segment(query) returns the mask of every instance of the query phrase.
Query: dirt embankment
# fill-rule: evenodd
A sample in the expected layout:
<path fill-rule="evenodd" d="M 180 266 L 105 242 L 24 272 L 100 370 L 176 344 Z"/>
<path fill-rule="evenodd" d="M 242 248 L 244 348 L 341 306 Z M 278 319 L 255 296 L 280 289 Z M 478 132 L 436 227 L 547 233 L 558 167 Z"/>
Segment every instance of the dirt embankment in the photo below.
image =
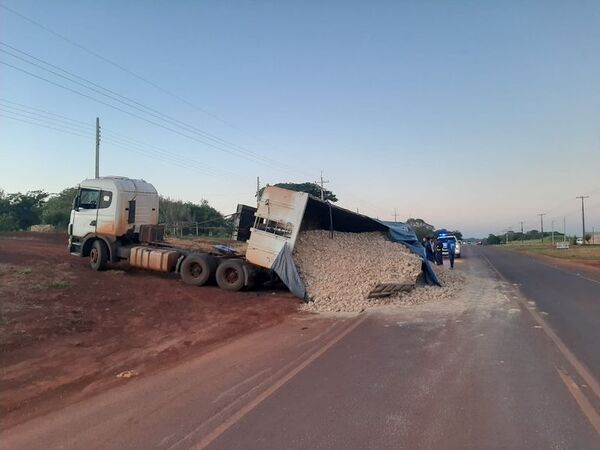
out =
<path fill-rule="evenodd" d="M 198 288 L 183 284 L 177 276 L 152 273 L 131 269 L 124 265 L 105 272 L 95 272 L 89 269 L 87 260 L 68 255 L 65 235 L 60 234 L 17 233 L 0 235 L 0 344 L 2 371 L 0 378 L 0 399 L 4 427 L 79 399 L 126 380 L 116 376 L 123 372 L 143 376 L 184 358 L 205 352 L 224 342 L 246 333 L 276 324 L 295 312 L 300 301 L 285 291 L 269 291 L 230 293 L 211 286 Z"/>

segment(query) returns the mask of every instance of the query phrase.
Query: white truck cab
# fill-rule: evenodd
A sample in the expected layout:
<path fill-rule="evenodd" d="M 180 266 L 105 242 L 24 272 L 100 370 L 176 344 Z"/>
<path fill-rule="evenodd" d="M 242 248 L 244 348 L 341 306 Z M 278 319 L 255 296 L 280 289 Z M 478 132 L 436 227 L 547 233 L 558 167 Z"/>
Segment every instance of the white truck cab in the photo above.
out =
<path fill-rule="evenodd" d="M 119 260 L 116 250 L 116 243 L 124 244 L 137 242 L 141 225 L 158 225 L 159 196 L 153 185 L 143 180 L 138 180 L 121 177 L 103 177 L 94 179 L 88 179 L 81 182 L 71 213 L 69 228 L 69 251 L 80 256 L 94 256 L 93 253 L 102 253 L 97 256 L 113 261 Z"/>

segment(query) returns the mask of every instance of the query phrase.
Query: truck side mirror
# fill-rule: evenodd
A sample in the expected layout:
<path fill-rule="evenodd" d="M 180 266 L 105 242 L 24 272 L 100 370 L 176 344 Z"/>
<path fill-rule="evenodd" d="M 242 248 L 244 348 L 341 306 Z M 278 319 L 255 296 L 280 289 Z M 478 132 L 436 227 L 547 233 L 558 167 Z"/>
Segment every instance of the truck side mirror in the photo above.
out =
<path fill-rule="evenodd" d="M 72 209 L 76 211 L 79 211 L 79 194 L 78 196 L 77 194 L 73 200 Z"/>

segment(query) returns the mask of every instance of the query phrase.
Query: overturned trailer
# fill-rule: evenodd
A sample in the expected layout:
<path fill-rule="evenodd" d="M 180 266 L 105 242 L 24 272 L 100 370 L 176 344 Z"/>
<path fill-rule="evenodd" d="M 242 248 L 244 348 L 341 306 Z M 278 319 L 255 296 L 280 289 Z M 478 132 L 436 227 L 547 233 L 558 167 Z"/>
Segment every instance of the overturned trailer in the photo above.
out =
<path fill-rule="evenodd" d="M 247 261 L 260 267 L 272 269 L 295 295 L 304 299 L 306 295 L 306 290 L 297 270 L 293 257 L 293 249 L 300 232 L 307 230 L 330 230 L 333 238 L 333 231 L 358 233 L 363 232 L 385 232 L 391 241 L 404 245 L 421 258 L 424 278 L 427 283 L 440 285 L 440 283 L 425 256 L 425 251 L 412 230 L 405 224 L 381 221 L 356 213 L 321 200 L 306 193 L 292 191 L 272 186 L 265 188 L 258 203 L 254 226 L 251 230 L 246 256 Z"/>
<path fill-rule="evenodd" d="M 354 232 L 383 231 L 388 233 L 390 240 L 404 244 L 422 258 L 425 277 L 428 282 L 439 283 L 425 258 L 424 249 L 410 230 L 404 225 L 379 221 L 335 206 L 304 193 L 268 186 L 262 193 L 255 213 L 253 207 L 241 207 L 237 224 L 238 234 L 249 235 L 247 252 L 244 256 L 225 246 L 213 246 L 216 251 L 202 252 L 174 246 L 163 241 L 164 226 L 158 224 L 159 197 L 155 188 L 149 182 L 121 177 L 104 177 L 81 181 L 73 206 L 69 228 L 69 250 L 74 256 L 89 257 L 91 269 L 103 270 L 109 262 L 126 261 L 133 267 L 162 272 L 177 272 L 185 283 L 201 286 L 214 279 L 221 288 L 234 291 L 253 286 L 267 274 L 275 272 L 294 294 L 301 298 L 305 298 L 305 290 L 291 255 L 300 230 L 326 229 L 331 231 Z M 253 213 L 255 218 L 252 227 L 247 227 L 252 221 Z"/>

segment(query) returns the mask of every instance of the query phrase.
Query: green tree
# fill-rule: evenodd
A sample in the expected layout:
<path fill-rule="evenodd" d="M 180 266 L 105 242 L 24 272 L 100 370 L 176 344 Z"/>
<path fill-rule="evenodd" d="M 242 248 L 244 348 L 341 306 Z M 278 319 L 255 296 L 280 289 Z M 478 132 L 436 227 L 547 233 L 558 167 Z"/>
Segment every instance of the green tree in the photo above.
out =
<path fill-rule="evenodd" d="M 592 238 L 592 235 L 590 233 L 586 233 L 584 237 L 584 241 L 588 243 L 589 244 Z"/>
<path fill-rule="evenodd" d="M 169 225 L 189 225 L 198 223 L 201 228 L 225 228 L 230 227 L 230 224 L 219 211 L 209 205 L 208 201 L 202 200 L 200 204 L 178 200 L 163 197 L 159 197 L 159 222 Z"/>
<path fill-rule="evenodd" d="M 303 183 L 278 183 L 274 185 L 274 186 L 298 192 L 304 192 L 309 194 L 320 199 L 321 195 L 321 188 L 318 184 L 310 182 Z M 337 202 L 338 200 L 335 194 L 331 191 L 324 189 L 324 199 L 333 202 Z M 261 196 L 264 188 L 262 188 L 259 193 Z"/>
<path fill-rule="evenodd" d="M 418 218 L 410 218 L 406 220 L 406 224 L 414 231 L 418 239 L 421 240 L 428 236 L 433 236 L 435 230 L 434 226 L 426 222 L 422 219 Z"/>
<path fill-rule="evenodd" d="M 71 188 L 66 188 L 58 194 L 51 196 L 45 203 L 42 208 L 42 218 L 44 223 L 51 224 L 60 229 L 66 229 L 69 222 L 73 201 L 77 193 L 77 187 L 73 187 Z"/>
<path fill-rule="evenodd" d="M 488 238 L 486 239 L 486 243 L 489 245 L 497 245 L 503 243 L 502 238 L 501 236 L 497 236 L 493 234 L 489 234 Z"/>
<path fill-rule="evenodd" d="M 449 233 L 455 236 L 457 240 L 462 241 L 463 237 L 463 236 L 462 232 L 458 230 L 454 230 Z"/>
<path fill-rule="evenodd" d="M 28 228 L 32 225 L 41 223 L 41 213 L 44 202 L 48 195 L 45 191 L 32 191 L 25 193 L 15 193 L 7 194 L 3 191 L 0 191 L 0 216 L 4 217 L 2 218 L 3 227 L 12 228 L 16 221 L 17 229 L 23 230 Z"/>
<path fill-rule="evenodd" d="M 13 214 L 9 213 L 0 213 L 0 232 L 17 231 L 19 228 L 19 224 L 17 218 Z"/>

